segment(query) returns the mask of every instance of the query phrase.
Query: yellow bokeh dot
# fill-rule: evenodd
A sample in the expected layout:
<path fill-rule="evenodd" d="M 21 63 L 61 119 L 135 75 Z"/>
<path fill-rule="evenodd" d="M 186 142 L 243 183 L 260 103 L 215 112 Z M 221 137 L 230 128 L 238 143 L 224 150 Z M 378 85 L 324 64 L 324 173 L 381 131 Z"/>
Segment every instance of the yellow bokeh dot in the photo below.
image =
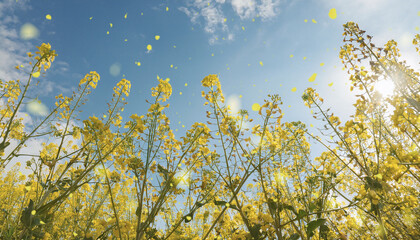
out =
<path fill-rule="evenodd" d="M 333 86 L 333 82 L 332 82 L 328 84 L 329 87 Z"/>
<path fill-rule="evenodd" d="M 127 13 L 125 13 L 124 17 L 126 20 L 127 16 Z"/>
<path fill-rule="evenodd" d="M 303 57 L 303 60 L 306 60 L 307 57 Z"/>
<path fill-rule="evenodd" d="M 107 31 L 107 35 L 109 35 L 109 31 Z"/>
<path fill-rule="evenodd" d="M 314 23 L 316 23 L 318 22 L 314 19 L 312 19 L 313 24 Z"/>
<path fill-rule="evenodd" d="M 185 82 L 185 86 L 188 86 L 187 82 L 186 84 Z"/>
<path fill-rule="evenodd" d="M 292 54 L 288 57 L 293 58 L 295 56 Z"/>
<path fill-rule="evenodd" d="M 324 66 L 324 63 L 320 63 L 320 66 Z"/>
<path fill-rule="evenodd" d="M 113 24 L 111 22 L 110 25 L 111 29 L 113 26 Z"/>
<path fill-rule="evenodd" d="M 328 14 L 331 19 L 335 19 L 337 17 L 337 13 L 335 8 L 331 8 L 333 9 L 330 9 L 329 14 Z"/>
<path fill-rule="evenodd" d="M 171 63 L 170 68 L 173 68 L 173 65 Z"/>
<path fill-rule="evenodd" d="M 159 34 L 158 36 L 157 34 L 155 37 L 155 40 L 159 40 L 160 38 Z"/>
<path fill-rule="evenodd" d="M 418 11 L 417 15 L 420 16 L 420 11 Z"/>
<path fill-rule="evenodd" d="M 415 29 L 417 31 L 419 31 L 420 30 L 419 26 L 416 26 Z"/>
<path fill-rule="evenodd" d="M 316 78 L 317 74 L 318 73 L 313 73 L 315 74 L 312 74 L 308 81 L 310 82 L 314 82 Z"/>
<path fill-rule="evenodd" d="M 92 20 L 93 18 L 94 17 L 90 17 L 89 20 Z"/>
<path fill-rule="evenodd" d="M 253 104 L 252 105 L 252 111 L 257 111 L 255 112 L 260 111 L 261 106 L 259 105 L 261 104 L 255 103 Z"/>
<path fill-rule="evenodd" d="M 245 30 L 244 26 L 242 26 L 242 30 Z"/>
<path fill-rule="evenodd" d="M 52 18 L 50 14 L 48 14 L 44 17 L 48 20 L 51 20 Z"/>
<path fill-rule="evenodd" d="M 291 90 L 292 92 L 296 92 L 297 88 L 295 87 L 294 86 Z"/>
<path fill-rule="evenodd" d="M 242 98 L 242 95 L 239 95 L 239 98 Z"/>
<path fill-rule="evenodd" d="M 312 124 L 310 124 L 310 127 L 314 127 L 314 125 Z"/>
<path fill-rule="evenodd" d="M 182 92 L 178 93 L 181 95 L 182 95 Z"/>
<path fill-rule="evenodd" d="M 169 7 L 166 7 L 166 11 L 169 11 Z"/>
<path fill-rule="evenodd" d="M 152 46 L 150 45 L 151 44 L 147 45 L 147 50 L 150 51 L 152 50 Z"/>
<path fill-rule="evenodd" d="M 305 24 L 307 22 L 309 21 L 306 19 L 304 19 Z"/>
<path fill-rule="evenodd" d="M 262 66 L 263 66 L 263 62 L 261 61 L 258 63 Z"/>

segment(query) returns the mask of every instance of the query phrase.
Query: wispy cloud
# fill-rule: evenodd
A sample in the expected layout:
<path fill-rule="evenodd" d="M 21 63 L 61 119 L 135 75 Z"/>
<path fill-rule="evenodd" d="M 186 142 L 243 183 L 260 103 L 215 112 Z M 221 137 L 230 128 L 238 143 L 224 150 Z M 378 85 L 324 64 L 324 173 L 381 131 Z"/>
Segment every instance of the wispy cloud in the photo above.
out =
<path fill-rule="evenodd" d="M 0 41 L 2 46 L 0 49 L 0 78 L 4 81 L 20 79 L 19 80 L 24 83 L 28 78 L 28 70 L 17 70 L 14 66 L 21 65 L 27 66 L 29 60 L 26 53 L 34 50 L 35 47 L 30 40 L 36 39 L 37 40 L 41 32 L 36 26 L 30 23 L 21 22 L 15 13 L 31 10 L 31 7 L 28 0 L 22 0 L 18 1 L 12 0 L 5 0 L 0 2 Z M 38 86 L 30 91 L 31 94 L 45 96 L 51 93 L 55 90 L 63 90 L 67 89 L 52 81 L 43 78 L 39 78 Z M 56 60 L 47 74 L 50 73 L 54 74 L 67 72 L 70 68 L 68 63 L 58 60 Z"/>
<path fill-rule="evenodd" d="M 260 19 L 266 20 L 276 16 L 279 12 L 280 0 L 215 0 L 211 1 L 195 0 L 191 0 L 186 3 L 186 6 L 178 8 L 178 9 L 186 14 L 190 19 L 193 24 L 202 25 L 205 32 L 210 35 L 209 43 L 214 44 L 219 39 L 224 38 L 228 40 L 234 40 L 234 35 L 227 24 L 226 17 L 224 10 L 231 7 L 236 15 L 242 20 L 252 18 L 258 16 L 262 18 Z"/>
<path fill-rule="evenodd" d="M 185 13 L 190 19 L 193 24 L 200 24 L 204 23 L 204 31 L 210 35 L 209 43 L 214 44 L 220 37 L 220 35 L 228 37 L 229 33 L 228 25 L 224 21 L 225 17 L 222 10 L 222 5 L 226 2 L 223 0 L 217 0 L 211 3 L 205 2 L 201 0 L 195 0 L 195 1 L 188 3 L 186 7 L 180 7 L 179 10 Z"/>
<path fill-rule="evenodd" d="M 249 18 L 255 15 L 256 5 L 256 1 L 254 0 L 232 0 L 231 3 L 233 10 L 238 14 L 240 18 L 245 19 L 245 18 Z"/>

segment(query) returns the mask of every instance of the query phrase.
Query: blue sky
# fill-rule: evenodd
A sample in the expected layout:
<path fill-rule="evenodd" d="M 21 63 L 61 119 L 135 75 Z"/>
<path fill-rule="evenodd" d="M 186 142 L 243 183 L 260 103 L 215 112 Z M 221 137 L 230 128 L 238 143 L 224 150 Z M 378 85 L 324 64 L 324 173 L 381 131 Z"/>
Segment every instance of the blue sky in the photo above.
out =
<path fill-rule="evenodd" d="M 352 104 L 354 100 L 346 84 L 348 77 L 343 70 L 338 55 L 342 42 L 343 24 L 352 20 L 374 37 L 373 42 L 380 46 L 390 39 L 398 41 L 404 58 L 418 70 L 418 58 L 410 44 L 414 34 L 419 33 L 420 21 L 420 2 L 416 0 L 368 0 L 338 1 L 320 0 L 178 0 L 130 1 L 90 0 L 56 1 L 2 0 L 0 4 L 0 79 L 27 79 L 24 73 L 16 70 L 14 66 L 27 62 L 26 52 L 32 51 L 43 42 L 50 43 L 58 55 L 49 72 L 40 78 L 39 88 L 31 93 L 33 97 L 38 97 L 46 107 L 52 109 L 57 94 L 70 95 L 84 75 L 90 71 L 96 71 L 102 76 L 97 88 L 91 95 L 79 118 L 84 119 L 92 115 L 101 116 L 106 110 L 106 103 L 112 98 L 112 88 L 123 77 L 131 81 L 132 89 L 124 114 L 126 118 L 133 113 L 144 114 L 148 107 L 144 99 L 150 99 L 150 89 L 157 84 L 156 77 L 169 78 L 173 88 L 168 115 L 178 137 L 196 121 L 205 122 L 205 112 L 208 108 L 203 107 L 201 80 L 208 74 L 218 74 L 228 104 L 251 111 L 252 103 L 262 104 L 267 95 L 277 93 L 283 98 L 284 121 L 301 120 L 307 124 L 322 125 L 313 119 L 300 98 L 306 87 L 315 87 L 326 101 L 325 107 L 331 107 L 338 116 L 343 117 L 353 113 Z M 28 24 L 36 28 L 39 33 L 29 38 L 22 36 L 22 28 Z M 331 8 L 336 8 L 337 18 L 331 19 L 328 14 Z M 27 118 L 28 123 L 38 116 L 32 112 Z M 309 77 L 317 72 L 316 81 L 308 82 Z M 148 43 L 152 46 L 152 51 L 147 50 Z M 51 15 L 51 20 L 46 19 L 47 14 Z M 250 115 L 257 120 L 255 112 Z M 21 109 L 22 115 L 28 109 Z M 160 36 L 159 40 L 154 39 L 156 35 Z M 296 86 L 296 92 L 291 91 Z"/>

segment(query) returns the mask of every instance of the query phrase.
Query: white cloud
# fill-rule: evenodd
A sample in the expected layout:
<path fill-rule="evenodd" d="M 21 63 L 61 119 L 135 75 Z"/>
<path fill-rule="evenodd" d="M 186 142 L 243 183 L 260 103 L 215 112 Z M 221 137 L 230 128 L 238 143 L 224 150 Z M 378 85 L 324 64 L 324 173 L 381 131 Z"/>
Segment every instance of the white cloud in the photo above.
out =
<path fill-rule="evenodd" d="M 186 14 L 190 19 L 193 24 L 197 24 L 201 25 L 203 23 L 204 27 L 204 31 L 210 35 L 209 43 L 214 44 L 220 38 L 219 35 L 222 34 L 228 36 L 229 30 L 227 25 L 224 20 L 225 18 L 224 14 L 222 10 L 222 5 L 226 2 L 223 0 L 217 0 L 213 3 L 208 3 L 207 1 L 199 0 L 194 0 L 187 3 L 187 7 L 181 7 L 177 9 Z"/>
<path fill-rule="evenodd" d="M 231 3 L 232 7 L 234 10 L 242 19 L 251 17 L 255 15 L 256 6 L 256 2 L 253 0 L 231 0 Z"/>
<path fill-rule="evenodd" d="M 279 13 L 278 7 L 280 4 L 280 0 L 261 0 L 261 4 L 259 5 L 258 6 L 258 13 L 263 19 L 267 19 L 271 18 L 275 16 Z"/>
<path fill-rule="evenodd" d="M 254 17 L 259 16 L 264 20 L 274 17 L 280 12 L 278 8 L 281 0 L 215 0 L 211 1 L 197 0 L 188 0 L 185 7 L 180 7 L 177 9 L 186 14 L 190 19 L 193 24 L 202 25 L 205 32 L 210 35 L 209 41 L 210 45 L 216 43 L 218 39 L 224 38 L 230 41 L 234 40 L 234 35 L 230 30 L 225 20 L 227 15 L 224 12 L 225 6 L 231 7 L 237 16 L 242 19 L 248 19 Z M 234 26 L 233 29 L 237 29 Z"/>

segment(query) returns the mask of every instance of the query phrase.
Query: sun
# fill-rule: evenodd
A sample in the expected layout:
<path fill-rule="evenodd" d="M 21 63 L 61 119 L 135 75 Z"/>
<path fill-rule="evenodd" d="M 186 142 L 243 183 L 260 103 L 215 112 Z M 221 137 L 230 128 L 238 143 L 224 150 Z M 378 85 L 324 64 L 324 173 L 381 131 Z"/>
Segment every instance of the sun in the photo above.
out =
<path fill-rule="evenodd" d="M 395 85 L 392 80 L 388 79 L 386 80 L 382 80 L 375 83 L 374 87 L 377 92 L 381 94 L 383 98 L 389 97 L 393 95 L 394 94 L 395 86 Z"/>

